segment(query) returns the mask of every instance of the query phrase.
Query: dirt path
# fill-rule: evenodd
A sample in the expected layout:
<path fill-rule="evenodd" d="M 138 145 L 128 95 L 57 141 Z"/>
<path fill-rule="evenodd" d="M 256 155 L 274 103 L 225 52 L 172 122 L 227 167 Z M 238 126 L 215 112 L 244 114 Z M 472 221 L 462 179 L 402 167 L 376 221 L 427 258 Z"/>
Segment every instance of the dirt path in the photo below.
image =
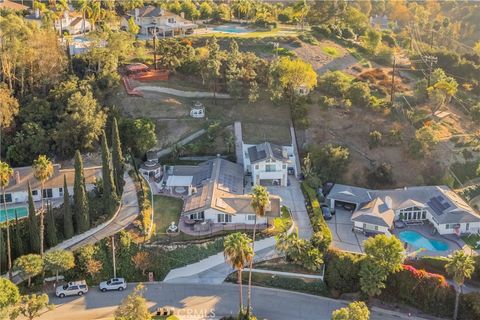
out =
<path fill-rule="evenodd" d="M 135 88 L 141 91 L 150 91 L 168 94 L 181 97 L 190 98 L 213 98 L 215 94 L 211 92 L 189 91 L 185 91 L 169 88 L 157 86 L 139 86 Z M 216 92 L 215 97 L 221 99 L 229 99 L 231 98 L 229 94 L 217 93 Z"/>

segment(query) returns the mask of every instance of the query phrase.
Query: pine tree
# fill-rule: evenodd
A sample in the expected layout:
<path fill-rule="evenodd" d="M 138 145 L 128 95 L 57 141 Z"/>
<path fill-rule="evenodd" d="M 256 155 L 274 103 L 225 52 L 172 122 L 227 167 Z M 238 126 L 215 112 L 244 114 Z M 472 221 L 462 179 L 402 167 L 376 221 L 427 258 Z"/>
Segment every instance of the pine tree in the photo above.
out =
<path fill-rule="evenodd" d="M 52 206 L 51 205 L 47 205 L 47 215 L 46 220 L 47 224 L 46 231 L 46 242 L 48 246 L 49 247 L 53 247 L 58 243 L 57 232 L 56 224 Z"/>
<path fill-rule="evenodd" d="M 113 174 L 113 170 L 111 162 L 111 156 L 110 152 L 106 138 L 105 132 L 103 132 L 102 139 L 102 170 L 103 192 L 103 196 L 104 210 L 107 215 L 112 214 L 115 208 L 117 201 L 117 196 L 115 188 Z"/>
<path fill-rule="evenodd" d="M 76 233 L 82 233 L 88 230 L 90 226 L 89 211 L 88 196 L 86 192 L 83 171 L 83 164 L 80 152 L 77 149 L 75 156 L 75 170 L 74 193 L 74 211 L 76 226 Z"/>
<path fill-rule="evenodd" d="M 63 186 L 64 192 L 63 214 L 63 228 L 64 238 L 67 239 L 71 238 L 74 234 L 74 230 L 71 211 L 70 204 L 70 199 L 67 182 L 66 180 L 66 176 L 64 174 L 64 188 Z"/>
<path fill-rule="evenodd" d="M 40 252 L 40 248 L 39 227 L 33 197 L 30 185 L 28 181 L 28 208 L 29 212 L 28 221 L 29 241 L 30 245 L 30 252 Z"/>
<path fill-rule="evenodd" d="M 24 250 L 22 234 L 22 226 L 19 221 L 18 218 L 17 212 L 15 209 L 15 232 L 14 236 L 15 242 L 14 240 L 15 253 L 17 257 L 21 256 L 24 254 Z"/>
<path fill-rule="evenodd" d="M 116 118 L 113 118 L 112 129 L 112 163 L 113 167 L 114 179 L 118 197 L 122 197 L 124 182 L 123 178 L 124 172 L 124 160 L 121 147 L 121 143 L 119 135 L 118 126 Z"/>

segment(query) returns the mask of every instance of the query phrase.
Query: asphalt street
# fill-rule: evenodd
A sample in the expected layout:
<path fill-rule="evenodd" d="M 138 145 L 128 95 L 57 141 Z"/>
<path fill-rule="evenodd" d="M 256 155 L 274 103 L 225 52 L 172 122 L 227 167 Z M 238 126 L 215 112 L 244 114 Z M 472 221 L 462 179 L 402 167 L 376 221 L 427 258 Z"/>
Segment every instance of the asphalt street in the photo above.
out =
<path fill-rule="evenodd" d="M 145 286 L 144 294 L 150 308 L 165 307 L 173 308 L 180 319 L 218 319 L 222 316 L 233 314 L 234 316 L 238 311 L 238 286 L 233 284 L 210 285 L 196 284 L 152 283 Z M 330 320 L 332 311 L 345 306 L 345 302 L 322 297 L 274 289 L 255 287 L 253 291 L 253 309 L 259 319 L 278 320 L 290 320 L 294 319 L 303 320 Z M 133 289 L 132 284 L 124 292 L 110 292 L 102 293 L 96 288 L 92 288 L 84 297 L 69 297 L 61 299 L 51 296 L 51 303 L 56 305 L 54 310 L 45 312 L 40 318 L 46 320 L 59 319 L 112 319 L 114 311 L 121 302 Z M 391 320 L 402 319 L 397 315 L 393 315 L 379 311 L 372 311 L 371 320 Z"/>

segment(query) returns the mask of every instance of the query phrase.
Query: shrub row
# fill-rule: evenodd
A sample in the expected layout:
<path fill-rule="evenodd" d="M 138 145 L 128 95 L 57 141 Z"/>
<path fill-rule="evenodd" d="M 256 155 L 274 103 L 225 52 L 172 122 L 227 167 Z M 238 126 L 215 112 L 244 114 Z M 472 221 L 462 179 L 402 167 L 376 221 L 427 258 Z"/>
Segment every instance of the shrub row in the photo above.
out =
<path fill-rule="evenodd" d="M 387 301 L 404 303 L 417 308 L 432 315 L 450 317 L 453 315 L 454 304 L 455 300 L 455 289 L 446 282 L 445 278 L 441 275 L 426 272 L 425 270 L 420 270 L 408 265 L 403 265 L 402 271 L 389 275 L 386 284 L 386 288 L 382 291 L 381 298 Z"/>
<path fill-rule="evenodd" d="M 305 182 L 301 182 L 301 186 L 305 199 L 307 202 L 307 206 L 306 206 L 309 216 L 312 228 L 314 233 L 320 233 L 319 237 L 320 236 L 323 240 L 326 249 L 330 244 L 332 239 L 332 235 L 330 230 L 323 217 L 319 201 L 318 201 L 315 190 L 309 186 Z"/>
<path fill-rule="evenodd" d="M 325 258 L 326 265 L 325 274 L 325 281 L 333 296 L 338 296 L 343 293 L 357 292 L 360 290 L 359 277 L 360 266 L 363 256 L 336 250 L 329 250 Z"/>

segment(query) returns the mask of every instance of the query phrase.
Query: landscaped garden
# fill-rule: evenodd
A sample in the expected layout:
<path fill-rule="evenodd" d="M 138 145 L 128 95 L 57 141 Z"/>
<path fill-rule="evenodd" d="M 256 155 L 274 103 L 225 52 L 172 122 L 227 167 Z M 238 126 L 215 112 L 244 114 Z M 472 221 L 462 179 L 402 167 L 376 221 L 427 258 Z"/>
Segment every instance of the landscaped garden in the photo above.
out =
<path fill-rule="evenodd" d="M 153 195 L 153 203 L 154 217 L 153 221 L 155 225 L 155 232 L 156 236 L 161 238 L 167 236 L 167 230 L 173 221 L 177 227 L 182 209 L 183 204 L 183 200 L 178 198 L 159 195 Z"/>

